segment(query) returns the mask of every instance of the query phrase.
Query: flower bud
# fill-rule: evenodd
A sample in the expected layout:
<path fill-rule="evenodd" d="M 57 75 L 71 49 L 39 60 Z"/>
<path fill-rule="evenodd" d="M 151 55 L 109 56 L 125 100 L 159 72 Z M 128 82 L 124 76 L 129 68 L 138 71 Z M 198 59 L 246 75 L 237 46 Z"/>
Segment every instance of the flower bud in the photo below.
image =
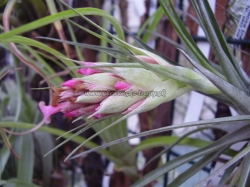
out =
<path fill-rule="evenodd" d="M 97 103 L 102 101 L 106 98 L 107 98 L 109 93 L 101 92 L 103 91 L 98 92 L 92 91 L 94 92 L 89 92 L 85 93 L 80 96 L 78 96 L 75 102 L 78 103 Z"/>
<path fill-rule="evenodd" d="M 109 71 L 116 75 L 117 75 L 127 81 L 129 84 L 134 85 L 143 90 L 153 90 L 161 81 L 162 83 L 162 78 L 161 78 L 152 72 L 148 70 L 141 68 L 114 68 L 114 69 Z"/>
<path fill-rule="evenodd" d="M 87 76 L 77 79 L 89 84 L 92 85 L 92 88 L 95 88 L 95 86 L 100 86 L 101 88 L 105 88 L 107 90 L 115 90 L 115 85 L 120 79 L 113 76 L 109 73 L 99 73 L 95 74 Z"/>
<path fill-rule="evenodd" d="M 187 92 L 191 90 L 190 89 L 189 87 L 183 87 L 179 88 L 177 81 L 170 79 L 160 83 L 146 99 L 139 102 L 135 106 L 131 106 L 126 112 L 125 110 L 125 114 L 129 114 L 131 115 L 139 113 L 148 111 L 158 106 L 163 103 L 167 102 L 174 99 Z"/>
<path fill-rule="evenodd" d="M 104 114 L 111 114 L 120 113 L 124 111 L 129 107 L 135 103 L 145 98 L 145 96 L 135 95 L 131 96 L 127 95 L 119 95 L 116 93 L 115 93 L 104 100 L 103 100 L 98 108 L 96 108 L 96 112 L 89 117 L 91 117 L 97 114 L 103 113 Z"/>

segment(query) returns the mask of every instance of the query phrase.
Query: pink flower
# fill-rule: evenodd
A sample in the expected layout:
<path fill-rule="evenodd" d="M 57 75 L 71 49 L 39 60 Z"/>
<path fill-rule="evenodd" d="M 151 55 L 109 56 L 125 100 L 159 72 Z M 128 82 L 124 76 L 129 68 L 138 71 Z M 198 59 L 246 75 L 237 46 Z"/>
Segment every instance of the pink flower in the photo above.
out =
<path fill-rule="evenodd" d="M 44 102 L 42 101 L 40 102 L 39 103 L 39 107 L 42 112 L 44 116 L 45 123 L 47 123 L 47 124 L 51 122 L 50 116 L 61 111 L 67 104 L 68 103 L 61 103 L 56 106 L 46 106 Z"/>
<path fill-rule="evenodd" d="M 130 115 L 149 110 L 166 101 L 170 98 L 174 98 L 173 92 L 174 94 L 178 88 L 178 84 L 173 80 L 167 80 L 156 74 L 146 69 L 141 68 L 119 67 L 102 67 L 93 69 L 88 67 L 84 68 L 84 67 L 77 71 L 84 75 L 80 78 L 74 78 L 63 83 L 61 88 L 53 88 L 53 100 L 52 105 L 46 106 L 44 102 L 40 102 L 39 106 L 44 116 L 45 122 L 49 124 L 51 115 L 60 112 L 64 113 L 64 116 L 69 117 L 79 117 L 81 116 L 90 118 L 99 119 L 108 116 L 121 114 L 126 115 Z M 171 89 L 170 94 L 166 99 L 163 94 L 158 96 L 150 95 L 151 92 L 157 91 L 163 93 L 162 90 L 166 87 Z M 137 56 L 137 57 L 149 63 L 156 64 L 156 62 L 153 58 L 145 56 Z M 94 63 L 84 62 L 84 66 L 93 66 Z"/>
<path fill-rule="evenodd" d="M 132 89 L 138 91 L 142 88 L 144 89 L 154 87 L 161 79 L 148 71 L 140 68 L 134 69 L 125 68 L 115 69 L 111 68 L 115 73 L 98 70 L 100 69 L 95 70 L 91 68 L 82 68 L 78 71 L 85 75 L 81 78 L 77 78 L 69 80 L 63 83 L 61 88 L 54 88 L 53 100 L 53 104 L 49 106 L 45 106 L 44 102 L 40 102 L 39 106 L 44 116 L 45 122 L 49 124 L 51 115 L 61 112 L 67 117 L 74 117 L 87 116 L 98 119 L 108 115 L 119 114 L 130 111 L 135 106 L 134 104 L 146 98 L 146 95 L 138 95 L 130 96 L 129 93 Z M 140 83 L 139 78 L 145 75 L 150 75 L 146 82 Z M 93 66 L 93 63 L 84 63 L 84 65 Z"/>

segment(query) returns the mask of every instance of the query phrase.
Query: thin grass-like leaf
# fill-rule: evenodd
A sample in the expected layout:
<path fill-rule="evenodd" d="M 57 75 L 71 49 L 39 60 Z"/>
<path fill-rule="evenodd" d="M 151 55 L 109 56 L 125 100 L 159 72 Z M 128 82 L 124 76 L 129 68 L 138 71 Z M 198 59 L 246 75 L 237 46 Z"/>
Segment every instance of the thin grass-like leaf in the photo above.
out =
<path fill-rule="evenodd" d="M 239 160 L 233 164 L 226 169 L 223 174 L 219 182 L 219 185 L 221 185 L 225 184 L 234 170 L 241 161 L 242 160 Z"/>
<path fill-rule="evenodd" d="M 239 187 L 243 187 L 248 186 L 250 185 L 249 177 L 250 171 L 250 153 L 248 153 L 245 158 L 242 164 L 243 164 L 243 167 L 241 172 L 240 173 L 240 179 L 238 185 Z"/>
<path fill-rule="evenodd" d="M 240 164 L 236 171 L 234 173 L 231 180 L 230 179 L 229 187 L 233 187 L 236 186 L 237 182 L 238 183 L 242 170 L 243 165 L 241 164 Z"/>
<path fill-rule="evenodd" d="M 205 179 L 203 180 L 194 187 L 199 187 L 205 184 L 206 183 L 212 178 L 217 175 L 221 172 L 229 167 L 242 158 L 250 152 L 250 146 L 247 147 L 243 149 L 243 150 L 233 157 L 233 158 L 220 168 L 211 174 Z"/>
<path fill-rule="evenodd" d="M 42 63 L 49 77 L 49 75 L 51 75 L 56 74 L 56 73 L 52 67 L 51 66 L 51 65 L 46 62 L 45 59 L 44 59 L 38 54 L 36 50 L 33 49 L 29 46 L 25 45 L 24 47 L 28 49 L 29 51 L 38 61 L 39 63 L 40 61 L 41 65 Z M 55 77 L 54 80 L 54 85 L 59 85 L 63 82 L 62 78 L 58 77 Z M 41 69 L 43 69 L 42 67 Z"/>
<path fill-rule="evenodd" d="M 122 45 L 109 39 L 106 37 L 96 33 L 84 27 L 83 27 L 75 22 L 68 19 L 69 22 L 83 30 L 100 39 L 103 41 L 105 41 L 109 43 L 115 45 L 113 46 L 117 46 L 121 47 L 120 50 L 123 50 Z"/>
<path fill-rule="evenodd" d="M 100 134 L 101 139 L 105 142 L 110 142 L 127 136 L 127 123 L 125 119 L 124 121 L 104 132 Z M 124 142 L 118 145 L 112 146 L 109 149 L 111 153 L 115 156 L 119 158 L 121 158 L 132 149 L 129 143 L 128 142 Z M 117 120 L 120 117 L 115 117 L 113 118 L 109 118 L 105 120 L 100 123 L 97 124 L 99 125 L 94 126 L 94 130 L 97 132 L 109 125 L 111 123 Z M 136 159 L 132 157 L 129 159 L 123 159 L 126 160 L 128 162 L 134 162 L 134 165 Z"/>
<path fill-rule="evenodd" d="M 184 172 L 182 173 L 169 184 L 168 187 L 174 187 L 181 186 L 181 184 L 182 184 L 191 177 L 193 176 L 203 168 L 209 164 L 209 163 L 213 161 L 222 154 L 225 149 L 223 149 L 218 151 L 217 151 L 213 153 L 209 154 L 205 156 L 200 160 L 197 162 Z"/>
<path fill-rule="evenodd" d="M 95 15 L 103 17 L 109 20 L 112 24 L 116 30 L 117 34 L 118 34 L 118 38 L 124 39 L 124 35 L 123 30 L 119 22 L 114 18 L 110 15 L 104 11 L 99 9 L 93 8 L 78 8 L 73 10 L 75 10 L 76 11 L 70 10 L 65 11 L 49 16 L 45 17 L 33 22 L 27 24 L 20 27 L 14 29 L 8 32 L 0 34 L 0 41 L 2 41 L 4 39 L 9 38 L 14 35 L 21 34 L 41 27 L 45 25 L 50 24 L 56 21 L 77 16 L 79 16 L 78 12 L 79 13 L 85 15 Z M 78 13 L 74 12 L 77 11 Z"/>
<path fill-rule="evenodd" d="M 15 70 L 9 66 L 4 66 L 0 71 L 0 81 L 9 73 Z"/>
<path fill-rule="evenodd" d="M 162 151 L 157 154 L 146 163 L 145 167 L 152 162 L 161 156 L 165 153 L 166 153 L 174 147 L 174 146 L 179 144 L 183 140 L 189 136 L 193 134 L 209 128 L 209 129 L 212 127 L 205 127 L 203 128 L 199 128 L 191 131 L 185 134 L 180 137 L 174 142 L 170 145 L 162 150 Z"/>
<path fill-rule="evenodd" d="M 7 128 L 12 128 L 27 129 L 31 129 L 35 127 L 35 125 L 30 123 L 16 122 L 4 122 L 0 121 L 0 127 Z M 107 150 L 100 150 L 98 152 L 106 157 L 118 165 L 123 165 L 123 161 L 115 157 Z M 39 128 L 39 130 L 40 131 L 46 132 L 56 136 L 60 136 L 60 135 L 65 133 L 65 131 L 59 129 L 48 127 L 43 127 Z M 79 144 L 86 140 L 84 137 L 80 136 L 77 136 L 70 140 L 78 144 Z M 93 142 L 89 141 L 85 144 L 85 147 L 92 149 L 98 146 L 99 145 Z M 67 133 L 69 134 L 65 134 L 64 138 L 68 138 L 72 136 L 74 134 L 70 133 Z"/>
<path fill-rule="evenodd" d="M 185 43 L 188 47 L 193 53 L 199 61 L 203 67 L 204 67 L 215 74 L 219 76 L 221 76 L 211 65 L 207 58 L 204 55 L 198 47 L 189 33 L 186 28 L 182 21 L 180 20 L 179 16 L 175 10 L 170 0 L 167 0 L 167 4 L 164 0 L 159 0 L 159 2 L 161 6 L 166 14 L 168 16 L 169 20 L 181 38 Z M 168 6 L 169 6 L 172 12 L 172 14 L 168 8 Z"/>
<path fill-rule="evenodd" d="M 44 186 L 50 186 L 50 183 L 51 173 L 53 170 L 53 155 L 47 155 L 45 158 L 44 155 L 45 154 L 54 147 L 54 143 L 55 144 L 51 134 L 38 131 L 37 130 L 34 134 L 34 138 L 36 143 L 35 145 L 39 147 L 38 148 L 41 154 L 42 165 L 41 166 L 43 169 L 43 178 Z"/>
<path fill-rule="evenodd" d="M 230 60 L 233 65 L 235 69 L 238 73 L 242 80 L 245 84 L 248 88 L 249 86 L 249 81 L 250 83 L 249 77 L 243 75 L 245 74 L 241 71 L 243 71 L 239 64 L 236 60 L 236 59 L 232 53 L 232 52 L 229 48 L 229 46 L 228 46 L 224 36 L 223 35 L 215 17 L 207 0 L 204 1 L 200 3 L 203 3 L 205 8 L 208 13 L 210 19 L 217 36 L 218 37 L 223 50 L 224 50 L 226 54 Z M 196 3 L 196 1 L 194 1 L 192 2 Z"/>
<path fill-rule="evenodd" d="M 62 42 L 67 43 L 71 45 L 75 45 L 91 49 L 101 51 L 108 53 L 114 54 L 127 55 L 131 54 L 132 53 L 122 51 L 117 49 L 107 47 L 103 47 L 95 45 L 87 44 L 79 43 L 68 41 L 64 41 L 59 39 L 51 38 L 43 37 L 39 37 L 39 38 L 48 40 Z"/>
<path fill-rule="evenodd" d="M 53 55 L 58 56 L 64 56 L 63 54 L 56 50 L 42 43 L 35 40 L 33 40 L 29 38 L 18 36 L 14 36 L 12 37 L 3 39 L 1 42 L 6 43 L 12 42 L 15 43 L 19 43 L 28 45 L 36 47 L 46 51 Z M 67 66 L 72 66 L 75 64 L 70 61 L 65 59 L 62 59 L 63 63 Z M 73 72 L 73 75 L 76 77 L 80 76 L 78 74 Z"/>
<path fill-rule="evenodd" d="M 58 34 L 60 38 L 61 39 L 65 40 L 66 38 L 63 28 L 62 24 L 60 20 L 58 20 L 53 23 Z M 45 0 L 47 4 L 48 9 L 51 15 L 57 14 L 57 10 L 56 6 L 55 1 L 47 0 Z M 63 43 L 63 45 L 65 52 L 68 58 L 69 56 L 70 58 L 71 51 L 70 47 L 65 43 Z"/>
<path fill-rule="evenodd" d="M 203 148 L 193 151 L 181 156 L 174 159 L 170 161 L 158 168 L 152 171 L 139 180 L 130 187 L 140 187 L 145 185 L 159 177 L 165 173 L 170 171 L 183 164 L 205 155 L 210 154 L 216 151 L 219 151 L 228 147 L 234 143 L 241 141 L 245 139 L 249 138 L 250 127 L 244 127 L 236 131 L 226 135 L 220 139 Z"/>
<path fill-rule="evenodd" d="M 106 53 L 102 52 L 100 54 L 100 61 L 107 62 L 108 62 L 108 55 Z M 108 28 L 108 21 L 106 19 L 102 18 L 102 26 L 106 31 Z M 106 47 L 108 46 L 108 42 L 105 40 L 101 40 L 100 45 L 102 47 Z M 107 34 L 105 32 L 101 31 L 101 35 L 106 38 L 107 38 Z"/>
<path fill-rule="evenodd" d="M 100 149 L 104 149 L 105 148 L 122 142 L 127 141 L 134 138 L 137 138 L 150 135 L 168 131 L 175 129 L 182 128 L 186 128 L 196 126 L 203 126 L 211 124 L 218 125 L 218 129 L 220 124 L 227 123 L 231 125 L 235 125 L 235 122 L 240 121 L 250 121 L 250 115 L 243 115 L 239 116 L 227 117 L 213 119 L 197 121 L 195 122 L 189 122 L 176 125 L 172 126 L 164 127 L 144 132 L 129 136 L 129 137 L 122 138 L 118 140 L 108 143 L 102 145 L 93 149 L 87 151 L 76 156 L 83 156 L 91 152 L 96 151 Z M 125 118 L 121 119 L 122 120 Z"/>
<path fill-rule="evenodd" d="M 181 136 L 181 138 L 173 136 L 156 136 L 158 137 L 148 138 L 145 140 L 141 141 L 141 143 L 133 148 L 124 158 L 128 158 L 135 155 L 136 154 L 140 151 L 147 149 L 148 149 L 161 146 L 171 145 L 171 146 L 169 146 L 170 148 L 173 147 L 172 145 L 183 145 L 188 146 L 200 148 L 204 147 L 210 144 L 211 142 L 194 138 L 186 138 L 188 137 L 182 138 Z M 234 156 L 237 152 L 233 150 L 228 150 L 227 154 L 226 152 L 225 154 L 230 156 Z"/>
<path fill-rule="evenodd" d="M 98 122 L 100 121 L 94 121 L 96 122 L 88 123 L 84 123 L 86 124 L 85 127 L 80 130 L 72 135 L 62 142 L 46 153 L 45 156 L 51 153 L 66 143 L 71 140 L 75 137 L 79 135 L 83 132 L 89 129 Z M 66 134 L 67 133 L 64 133 L 64 137 Z M 69 134 L 68 132 L 67 134 Z"/>
<path fill-rule="evenodd" d="M 70 34 L 72 41 L 77 42 L 76 37 L 74 33 L 74 31 L 71 25 L 67 19 L 65 20 Z M 83 61 L 84 59 L 83 55 L 82 54 L 81 49 L 77 46 L 75 46 L 75 50 L 77 54 L 79 60 Z M 62 5 L 62 4 L 59 3 L 60 8 L 63 12 L 64 10 L 64 9 Z"/>
<path fill-rule="evenodd" d="M 215 75 L 203 67 L 188 56 L 184 51 L 180 50 L 185 56 L 189 61 L 191 63 L 205 76 L 218 88 L 222 91 L 224 95 L 225 95 L 234 103 L 234 107 L 242 114 L 248 114 L 250 110 L 250 107 L 248 103 L 250 102 L 250 98 L 242 91 L 238 89 L 232 85 L 225 81 L 219 77 Z"/>
<path fill-rule="evenodd" d="M 0 166 L 0 178 L 2 178 L 2 175 L 4 171 L 6 165 L 10 155 L 10 150 L 6 147 L 8 146 L 5 146 L 1 149 L 0 154 L 1 161 Z M 11 144 L 12 144 L 14 139 L 13 136 L 9 138 L 10 145 Z"/>
<path fill-rule="evenodd" d="M 216 57 L 222 68 L 224 72 L 224 74 L 228 81 L 236 87 L 240 89 L 245 92 L 247 91 L 243 81 L 241 79 L 238 73 L 243 76 L 240 69 L 237 73 L 236 66 L 236 62 L 234 62 L 233 57 L 230 53 L 225 39 L 222 34 L 221 30 L 220 30 L 216 20 L 214 17 L 211 9 L 208 2 L 206 0 L 204 1 L 191 1 L 197 6 L 194 6 L 196 10 L 202 19 L 200 19 L 202 24 L 204 28 L 204 32 L 205 32 L 214 52 Z"/>
<path fill-rule="evenodd" d="M 97 28 L 102 31 L 106 33 L 110 36 L 112 37 L 112 34 L 111 34 L 95 23 L 89 19 L 85 16 L 80 13 L 80 11 L 79 13 L 77 9 L 74 9 L 67 4 L 61 0 L 60 1 L 61 3 L 73 11 L 89 23 Z M 116 31 L 119 38 L 119 35 L 121 40 L 125 40 L 125 38 L 123 30 L 117 29 Z M 114 25 L 112 26 L 115 26 L 114 23 L 117 24 L 118 22 L 119 27 L 121 27 L 120 23 L 112 16 L 111 15 L 112 21 L 115 23 L 110 22 Z M 107 18 L 110 16 L 109 14 L 104 11 Z M 110 19 L 109 21 L 111 21 Z"/>
<path fill-rule="evenodd" d="M 34 144 L 31 133 L 21 137 L 17 137 L 19 138 L 18 143 L 20 147 L 19 146 L 20 153 L 19 151 L 20 159 L 18 162 L 18 163 L 17 179 L 20 181 L 32 182 L 33 175 L 34 159 Z"/>
<path fill-rule="evenodd" d="M 164 13 L 163 9 L 160 6 L 154 13 L 154 14 L 149 17 L 149 18 L 145 23 L 145 27 L 143 27 L 141 28 L 145 28 L 148 23 L 149 27 L 146 29 L 149 31 L 154 31 L 156 28 L 162 17 Z M 146 43 L 148 42 L 151 36 L 149 32 L 145 33 L 142 39 L 143 42 Z"/>
<path fill-rule="evenodd" d="M 22 101 L 23 93 L 24 95 L 23 90 L 24 86 L 22 82 L 21 81 L 21 76 L 19 71 L 15 71 L 16 85 L 18 95 L 17 95 L 15 116 L 15 122 L 17 122 L 20 116 L 21 112 L 22 105 L 23 105 Z M 18 63 L 16 58 L 14 58 L 15 69 L 16 68 L 18 68 Z"/>

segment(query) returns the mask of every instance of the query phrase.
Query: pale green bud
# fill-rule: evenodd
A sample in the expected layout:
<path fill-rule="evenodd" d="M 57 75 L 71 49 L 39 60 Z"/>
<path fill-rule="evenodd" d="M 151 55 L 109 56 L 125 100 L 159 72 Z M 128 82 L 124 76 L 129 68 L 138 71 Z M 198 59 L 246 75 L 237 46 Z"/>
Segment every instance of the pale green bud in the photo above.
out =
<path fill-rule="evenodd" d="M 148 90 L 146 91 L 153 90 L 161 81 L 162 83 L 162 78 L 161 78 L 152 72 L 145 69 L 139 68 L 115 68 L 112 70 L 109 71 L 121 77 L 127 81 L 127 82 L 140 88 L 143 90 Z"/>

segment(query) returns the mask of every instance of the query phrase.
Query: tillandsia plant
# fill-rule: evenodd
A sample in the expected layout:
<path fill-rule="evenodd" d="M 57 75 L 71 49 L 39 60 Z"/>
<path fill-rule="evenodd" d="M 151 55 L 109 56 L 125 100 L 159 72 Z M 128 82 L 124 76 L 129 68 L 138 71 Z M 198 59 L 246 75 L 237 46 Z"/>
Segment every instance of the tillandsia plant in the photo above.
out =
<path fill-rule="evenodd" d="M 82 67 L 77 71 L 84 76 L 67 81 L 59 88 L 54 88 L 54 103 L 46 107 L 42 101 L 40 107 L 47 122 L 52 114 L 59 112 L 63 112 L 67 117 L 85 118 L 95 118 L 85 129 L 89 128 L 98 121 L 116 115 L 122 115 L 122 117 L 105 128 L 100 130 L 94 135 L 80 145 L 81 146 L 94 137 L 132 115 L 150 110 L 163 103 L 171 100 L 191 90 L 195 90 L 221 101 L 234 108 L 241 116 L 195 122 L 169 127 L 154 130 L 118 140 L 72 157 L 73 158 L 85 155 L 92 151 L 134 138 L 182 127 L 197 126 L 227 122 L 234 122 L 238 124 L 234 132 L 229 126 L 222 128 L 230 133 L 217 141 L 200 149 L 179 157 L 167 163 L 148 174 L 134 184 L 133 186 L 143 186 L 167 172 L 183 164 L 196 158 L 202 157 L 204 158 L 185 172 L 170 184 L 170 186 L 178 186 L 194 174 L 200 169 L 226 151 L 232 144 L 249 138 L 249 128 L 246 123 L 239 123 L 234 121 L 248 121 L 250 109 L 248 102 L 250 101 L 248 94 L 249 81 L 231 53 L 218 26 L 207 1 L 201 2 L 192 1 L 207 35 L 208 39 L 215 50 L 215 54 L 218 59 L 221 66 L 217 66 L 210 63 L 194 42 L 179 18 L 173 6 L 170 1 L 159 1 L 162 7 L 180 36 L 196 57 L 199 63 L 190 58 L 183 50 L 179 49 L 186 57 L 198 70 L 198 72 L 184 67 L 176 66 L 172 65 L 165 59 L 151 50 L 135 47 L 116 37 L 96 25 L 94 25 L 100 29 L 114 40 L 110 40 L 94 33 L 98 37 L 109 42 L 114 46 L 118 46 L 121 51 L 126 52 L 124 56 L 135 63 L 123 63 L 119 64 L 82 62 Z M 222 167 L 219 171 L 227 168 L 247 154 L 250 149 L 247 147 L 230 161 Z M 198 184 L 201 185 L 216 174 L 216 172 Z M 226 174 L 221 183 L 229 182 L 224 179 L 230 176 Z M 69 158 L 77 151 L 75 150 L 66 158 Z M 246 176 L 243 176 L 241 180 L 246 182 Z M 144 46 L 141 42 L 137 40 L 142 46 Z M 212 126 L 210 128 L 220 128 Z M 70 44 L 74 43 L 63 41 Z M 207 26 L 209 22 L 211 25 Z"/>
<path fill-rule="evenodd" d="M 101 118 L 109 116 L 122 114 L 126 117 L 142 112 L 150 110 L 165 102 L 169 101 L 193 89 L 208 94 L 220 95 L 221 93 L 208 79 L 201 74 L 187 68 L 173 66 L 165 62 L 165 65 L 161 65 L 153 58 L 149 56 L 134 56 L 144 63 L 154 64 L 153 67 L 160 69 L 164 73 L 165 69 L 172 72 L 177 78 L 177 80 L 168 77 L 151 71 L 138 64 L 137 67 L 133 64 L 122 63 L 123 67 L 111 67 L 115 64 L 109 63 L 97 63 L 83 62 L 82 64 L 86 66 L 76 71 L 84 76 L 81 78 L 74 78 L 63 83 L 60 88 L 53 88 L 54 92 L 52 105 L 46 107 L 44 102 L 40 102 L 39 106 L 44 115 L 46 124 L 50 122 L 50 116 L 58 112 L 63 112 L 66 117 L 84 117 L 101 119 Z M 181 79 L 189 80 L 184 82 L 179 81 Z"/>
<path fill-rule="evenodd" d="M 250 115 L 249 79 L 244 72 L 230 50 L 218 25 L 207 0 L 201 1 L 192 1 L 194 7 L 200 22 L 213 49 L 219 65 L 212 64 L 203 54 L 191 37 L 181 20 L 170 0 L 159 0 L 160 6 L 158 13 L 164 11 L 182 40 L 197 59 L 192 60 L 181 48 L 180 50 L 198 71 L 184 67 L 172 65 L 168 59 L 164 58 L 135 37 L 140 47 L 136 47 L 125 42 L 122 28 L 113 17 L 98 9 L 73 9 L 50 16 L 0 35 L 1 42 L 6 43 L 13 42 L 37 47 L 55 55 L 67 66 L 72 66 L 72 61 L 66 58 L 60 53 L 37 41 L 16 35 L 62 19 L 79 16 L 103 32 L 108 38 L 84 28 L 70 20 L 66 20 L 108 43 L 114 48 L 93 46 L 48 38 L 47 39 L 58 41 L 77 46 L 87 47 L 99 50 L 119 59 L 123 63 L 102 63 L 80 62 L 79 75 L 73 72 L 74 78 L 63 83 L 58 87 L 52 87 L 53 92 L 53 102 L 47 107 L 43 101 L 38 104 L 43 113 L 45 122 L 49 124 L 51 115 L 62 111 L 66 117 L 78 119 L 85 118 L 87 126 L 83 127 L 80 132 L 92 127 L 102 120 L 115 116 L 119 118 L 80 144 L 66 159 L 79 157 L 94 151 L 107 152 L 103 148 L 135 138 L 179 128 L 195 126 L 207 128 L 220 128 L 225 130 L 229 133 L 215 142 L 204 144 L 204 146 L 196 150 L 169 161 L 140 179 L 134 175 L 130 178 L 137 182 L 132 186 L 144 186 L 164 174 L 190 161 L 201 158 L 199 161 L 169 184 L 169 186 L 179 186 L 198 171 L 221 155 L 226 154 L 233 158 L 196 186 L 202 186 L 218 173 L 226 170 L 221 178 L 220 185 L 228 185 L 248 186 L 249 178 L 250 147 L 248 143 L 237 153 L 229 149 L 232 144 L 250 139 L 250 129 L 249 125 Z M 117 140 L 103 145 L 77 155 L 72 156 L 80 146 L 87 144 L 89 140 L 109 129 L 130 116 L 139 113 L 150 110 L 163 103 L 174 99 L 191 90 L 197 91 L 223 102 L 237 111 L 239 116 L 214 119 L 187 123 L 156 129 Z M 117 32 L 116 37 L 84 16 L 93 14 L 103 16 L 113 24 Z M 126 155 L 126 158 L 118 159 L 108 154 L 110 160 L 114 161 L 117 166 L 123 166 L 126 159 L 143 149 L 140 145 Z M 189 135 L 188 134 L 173 142 L 172 146 L 179 143 Z M 79 134 L 71 135 L 68 140 Z M 131 173 L 127 167 L 127 173 Z"/>

